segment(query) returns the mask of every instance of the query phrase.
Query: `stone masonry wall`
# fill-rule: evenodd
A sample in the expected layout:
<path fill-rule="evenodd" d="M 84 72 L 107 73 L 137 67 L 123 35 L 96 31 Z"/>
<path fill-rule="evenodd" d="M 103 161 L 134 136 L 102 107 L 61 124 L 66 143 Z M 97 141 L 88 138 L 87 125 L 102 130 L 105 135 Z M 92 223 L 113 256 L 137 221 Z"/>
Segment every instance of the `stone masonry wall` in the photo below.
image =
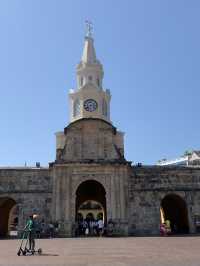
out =
<path fill-rule="evenodd" d="M 129 189 L 129 234 L 159 234 L 160 216 L 160 208 L 162 199 L 169 194 L 174 194 L 178 195 L 185 200 L 187 206 L 190 232 L 194 234 L 196 229 L 195 227 L 194 220 L 196 215 L 200 215 L 200 169 L 195 168 L 177 167 L 160 167 L 155 166 L 151 167 L 135 167 L 130 170 Z"/>
<path fill-rule="evenodd" d="M 126 235 L 128 223 L 128 235 L 159 234 L 160 214 L 160 208 L 162 199 L 169 194 L 175 194 L 184 199 L 187 205 L 189 225 L 191 234 L 196 232 L 195 221 L 195 217 L 200 215 L 200 168 L 174 167 L 160 167 L 156 166 L 148 167 L 130 167 L 129 164 L 111 163 L 107 162 L 105 163 L 80 163 L 56 164 L 49 169 L 32 169 L 28 168 L 14 169 L 0 169 L 0 200 L 3 198 L 10 198 L 16 201 L 19 208 L 19 218 L 20 228 L 23 227 L 28 216 L 32 213 L 37 213 L 48 222 L 52 218 L 63 222 L 64 226 L 65 235 L 72 235 L 71 231 L 75 220 L 75 213 L 76 191 L 78 186 L 83 182 L 87 180 L 95 180 L 102 184 L 105 189 L 106 193 L 107 220 L 112 219 L 123 229 Z"/>
<path fill-rule="evenodd" d="M 16 169 L 18 168 L 12 169 L 6 168 L 8 169 L 0 169 L 0 200 L 3 198 L 10 198 L 16 201 L 19 208 L 19 227 L 23 228 L 26 220 L 30 214 L 35 213 L 39 214 L 41 219 L 50 220 L 51 218 L 52 189 L 52 180 L 49 169 L 26 168 Z"/>
<path fill-rule="evenodd" d="M 107 122 L 97 119 L 86 119 L 82 120 L 79 120 L 73 123 L 66 127 L 63 136 L 61 133 L 57 134 L 57 147 L 60 147 L 57 150 L 56 162 L 75 162 L 88 160 L 99 161 L 119 160 L 123 159 L 123 134 L 117 133 L 116 129 L 112 125 Z"/>

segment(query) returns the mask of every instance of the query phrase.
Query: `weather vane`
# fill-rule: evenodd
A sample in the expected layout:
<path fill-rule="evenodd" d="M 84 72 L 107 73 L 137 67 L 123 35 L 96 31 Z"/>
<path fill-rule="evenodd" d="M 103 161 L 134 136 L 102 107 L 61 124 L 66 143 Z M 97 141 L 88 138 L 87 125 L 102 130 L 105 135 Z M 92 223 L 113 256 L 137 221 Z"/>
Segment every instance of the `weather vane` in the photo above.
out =
<path fill-rule="evenodd" d="M 86 36 L 88 37 L 92 37 L 92 34 L 93 26 L 91 21 L 86 20 L 85 22 L 86 24 Z"/>

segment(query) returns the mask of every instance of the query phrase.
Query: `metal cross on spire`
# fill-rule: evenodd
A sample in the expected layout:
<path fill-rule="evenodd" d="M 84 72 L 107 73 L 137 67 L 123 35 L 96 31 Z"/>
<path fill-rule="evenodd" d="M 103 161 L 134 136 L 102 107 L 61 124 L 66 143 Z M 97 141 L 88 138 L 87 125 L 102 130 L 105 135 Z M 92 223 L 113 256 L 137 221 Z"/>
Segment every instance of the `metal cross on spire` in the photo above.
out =
<path fill-rule="evenodd" d="M 93 25 L 91 21 L 86 20 L 85 22 L 86 24 L 86 36 L 88 37 L 92 37 Z"/>

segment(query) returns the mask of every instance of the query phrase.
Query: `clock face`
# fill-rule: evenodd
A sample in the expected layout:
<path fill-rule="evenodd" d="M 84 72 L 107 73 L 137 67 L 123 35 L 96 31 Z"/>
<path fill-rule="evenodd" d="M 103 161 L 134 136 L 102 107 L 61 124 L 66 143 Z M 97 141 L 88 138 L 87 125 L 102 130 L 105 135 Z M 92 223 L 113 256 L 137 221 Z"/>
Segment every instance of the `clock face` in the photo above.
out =
<path fill-rule="evenodd" d="M 98 106 L 97 102 L 95 100 L 91 99 L 87 99 L 84 103 L 84 109 L 87 111 L 92 112 L 96 110 Z"/>

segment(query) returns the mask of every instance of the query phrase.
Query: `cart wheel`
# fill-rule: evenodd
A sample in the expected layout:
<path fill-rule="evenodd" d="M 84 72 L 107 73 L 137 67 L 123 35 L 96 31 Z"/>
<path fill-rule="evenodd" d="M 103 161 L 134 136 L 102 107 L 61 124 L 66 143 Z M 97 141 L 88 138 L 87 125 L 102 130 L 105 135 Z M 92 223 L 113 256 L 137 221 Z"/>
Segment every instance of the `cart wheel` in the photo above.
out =
<path fill-rule="evenodd" d="M 26 251 L 24 251 L 21 253 L 25 256 L 26 255 Z"/>
<path fill-rule="evenodd" d="M 18 257 L 19 256 L 21 255 L 21 251 L 19 250 L 17 253 Z"/>
<path fill-rule="evenodd" d="M 38 250 L 38 254 L 41 255 L 42 253 L 42 249 L 40 247 Z"/>

